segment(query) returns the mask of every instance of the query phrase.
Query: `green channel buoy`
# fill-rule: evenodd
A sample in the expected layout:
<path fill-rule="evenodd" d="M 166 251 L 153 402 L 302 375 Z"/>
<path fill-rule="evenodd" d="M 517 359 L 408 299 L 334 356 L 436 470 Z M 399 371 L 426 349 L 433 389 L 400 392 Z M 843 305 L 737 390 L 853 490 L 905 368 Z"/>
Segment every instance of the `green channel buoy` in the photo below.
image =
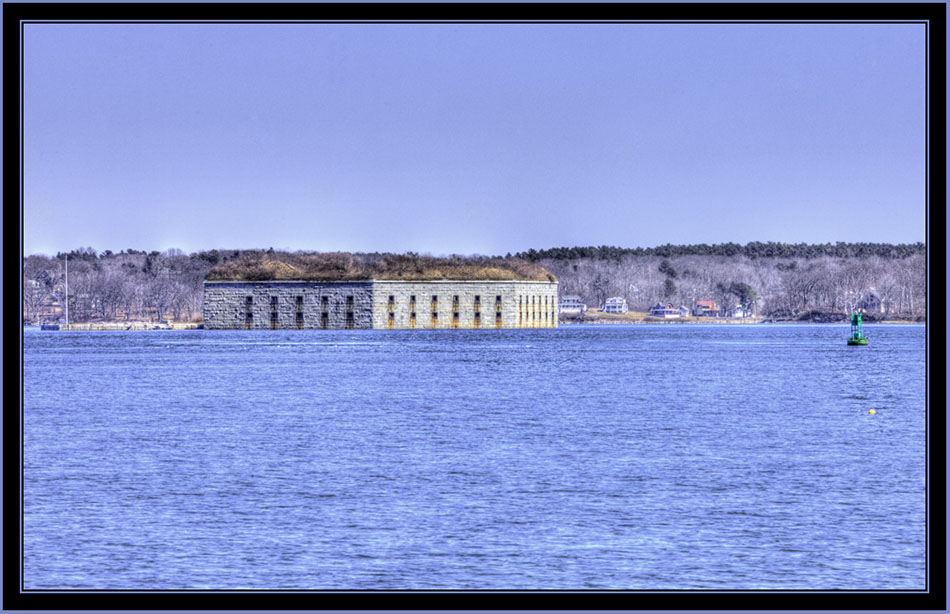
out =
<path fill-rule="evenodd" d="M 858 313 L 853 313 L 851 316 L 851 335 L 847 341 L 847 345 L 868 345 L 868 338 L 863 334 L 862 325 L 862 316 Z"/>

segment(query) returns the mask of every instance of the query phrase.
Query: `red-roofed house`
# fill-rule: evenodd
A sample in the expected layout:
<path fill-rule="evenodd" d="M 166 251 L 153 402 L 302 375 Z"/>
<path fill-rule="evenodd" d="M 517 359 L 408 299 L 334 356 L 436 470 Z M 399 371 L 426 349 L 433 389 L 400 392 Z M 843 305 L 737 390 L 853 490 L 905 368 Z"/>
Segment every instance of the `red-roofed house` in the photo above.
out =
<path fill-rule="evenodd" d="M 672 303 L 662 304 L 664 303 L 657 302 L 651 309 L 649 313 L 650 316 L 659 317 L 671 318 L 682 317 L 680 311 L 674 307 Z"/>
<path fill-rule="evenodd" d="M 706 317 L 719 317 L 720 311 L 714 300 L 704 300 L 702 301 L 697 301 L 696 305 L 693 311 L 693 316 Z"/>

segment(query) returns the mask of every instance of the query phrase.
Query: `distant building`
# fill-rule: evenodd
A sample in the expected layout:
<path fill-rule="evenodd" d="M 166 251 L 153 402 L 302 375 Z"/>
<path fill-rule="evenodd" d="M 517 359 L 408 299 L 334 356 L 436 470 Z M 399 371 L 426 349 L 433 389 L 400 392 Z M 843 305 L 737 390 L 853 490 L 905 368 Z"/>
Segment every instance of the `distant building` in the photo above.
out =
<path fill-rule="evenodd" d="M 665 304 L 658 302 L 650 310 L 649 315 L 656 317 L 675 318 L 682 316 L 680 310 L 674 307 L 672 303 L 667 303 Z"/>
<path fill-rule="evenodd" d="M 885 313 L 886 309 L 883 301 L 872 287 L 856 304 L 856 309 L 867 312 L 881 313 Z"/>
<path fill-rule="evenodd" d="M 566 295 L 560 298 L 559 311 L 563 313 L 581 313 L 585 312 L 587 308 L 586 304 L 581 302 L 581 297 L 577 295 Z"/>
<path fill-rule="evenodd" d="M 697 301 L 696 305 L 693 311 L 693 315 L 699 317 L 716 317 L 720 315 L 720 310 L 714 300 L 704 300 L 700 301 Z"/>
<path fill-rule="evenodd" d="M 611 297 L 606 300 L 603 310 L 606 313 L 626 313 L 628 309 L 627 303 L 624 297 Z"/>
<path fill-rule="evenodd" d="M 205 329 L 410 329 L 557 328 L 557 282 L 494 280 L 449 280 L 409 281 L 366 279 L 325 281 L 287 280 L 252 281 L 205 281 L 203 313 Z"/>
<path fill-rule="evenodd" d="M 681 305 L 678 309 L 680 317 L 686 317 L 690 315 L 690 313 L 689 309 L 685 306 Z"/>
<path fill-rule="evenodd" d="M 730 311 L 725 312 L 725 317 L 740 318 L 751 317 L 753 314 L 751 310 L 745 309 L 740 306 Z"/>

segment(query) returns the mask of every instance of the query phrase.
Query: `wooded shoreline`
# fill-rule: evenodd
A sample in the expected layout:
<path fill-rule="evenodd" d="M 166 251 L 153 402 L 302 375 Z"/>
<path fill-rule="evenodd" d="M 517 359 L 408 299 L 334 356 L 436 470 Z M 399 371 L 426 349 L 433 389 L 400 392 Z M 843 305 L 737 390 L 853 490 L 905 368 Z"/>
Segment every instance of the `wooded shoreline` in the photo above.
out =
<path fill-rule="evenodd" d="M 710 245 L 669 245 L 653 248 L 575 247 L 526 252 L 507 256 L 451 256 L 438 258 L 424 254 L 284 252 L 275 250 L 209 250 L 188 254 L 176 249 L 148 252 L 131 249 L 116 253 L 83 248 L 51 257 L 37 253 L 23 258 L 22 302 L 24 323 L 37 324 L 65 319 L 66 286 L 64 263 L 69 262 L 69 323 L 139 322 L 202 322 L 204 281 L 213 278 L 280 279 L 296 277 L 346 279 L 370 276 L 397 279 L 492 279 L 500 277 L 516 279 L 557 278 L 559 296 L 574 296 L 594 310 L 610 299 L 624 299 L 632 311 L 645 312 L 658 302 L 695 311 L 698 302 L 714 303 L 720 314 L 753 313 L 759 321 L 843 321 L 845 314 L 863 310 L 869 323 L 877 320 L 924 321 L 927 307 L 926 250 L 925 244 L 796 244 L 753 243 Z"/>
<path fill-rule="evenodd" d="M 629 312 L 624 314 L 618 314 L 589 311 L 582 316 L 575 313 L 559 313 L 559 325 L 600 324 L 612 325 L 619 324 L 639 325 L 644 324 L 678 324 L 725 325 L 736 324 L 740 325 L 763 324 L 848 324 L 848 314 L 820 314 L 821 317 L 805 317 L 798 319 L 785 319 L 757 316 L 741 318 L 721 317 L 702 317 L 692 316 L 672 318 L 653 317 L 642 313 Z M 924 315 L 915 319 L 874 317 L 875 314 L 865 314 L 865 324 L 926 324 Z"/>
<path fill-rule="evenodd" d="M 820 324 L 835 325 L 847 322 L 789 321 L 775 321 L 759 318 L 673 318 L 669 319 L 649 318 L 642 320 L 607 319 L 596 317 L 582 321 L 572 318 L 559 321 L 558 327 L 583 325 L 604 326 L 631 326 L 665 324 L 686 325 L 743 325 L 793 324 L 797 325 Z M 203 330 L 203 324 L 198 322 L 84 322 L 67 325 L 61 323 L 59 331 L 108 332 L 167 330 Z M 926 324 L 925 320 L 908 320 L 892 319 L 873 322 L 868 324 L 896 325 L 907 324 Z M 40 329 L 39 325 L 24 325 L 23 328 Z"/>

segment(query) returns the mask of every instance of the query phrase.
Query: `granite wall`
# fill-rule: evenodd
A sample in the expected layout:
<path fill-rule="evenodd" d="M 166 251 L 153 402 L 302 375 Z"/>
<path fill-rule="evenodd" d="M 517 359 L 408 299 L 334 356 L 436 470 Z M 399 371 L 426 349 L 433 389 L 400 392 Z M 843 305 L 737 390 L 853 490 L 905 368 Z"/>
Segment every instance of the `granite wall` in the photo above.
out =
<path fill-rule="evenodd" d="M 203 314 L 205 329 L 315 329 L 372 328 L 372 282 L 296 282 L 272 281 L 268 282 L 205 282 Z"/>
<path fill-rule="evenodd" d="M 557 282 L 482 281 L 443 281 L 421 282 L 375 281 L 373 296 L 373 328 L 517 328 L 557 326 Z"/>
<path fill-rule="evenodd" d="M 204 324 L 206 329 L 301 329 L 390 328 L 396 329 L 465 328 L 540 328 L 557 326 L 557 282 L 477 281 L 448 281 L 410 282 L 369 280 L 357 282 L 310 282 L 288 281 L 252 282 L 204 282 Z"/>

